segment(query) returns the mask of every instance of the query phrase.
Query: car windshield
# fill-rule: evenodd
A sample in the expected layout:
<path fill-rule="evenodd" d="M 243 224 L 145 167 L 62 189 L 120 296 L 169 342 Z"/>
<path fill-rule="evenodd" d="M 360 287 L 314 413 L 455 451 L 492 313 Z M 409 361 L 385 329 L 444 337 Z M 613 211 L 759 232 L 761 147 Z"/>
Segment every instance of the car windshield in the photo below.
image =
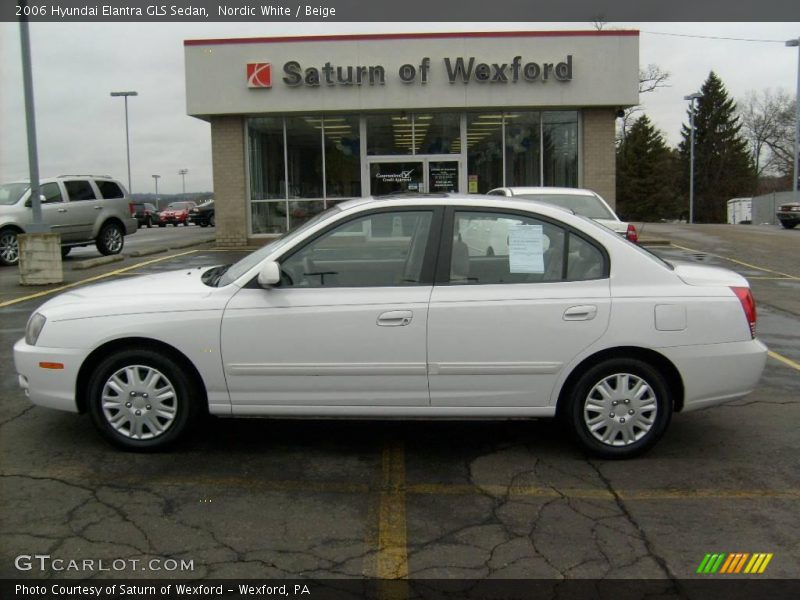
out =
<path fill-rule="evenodd" d="M 173 202 L 175 203 L 170 203 L 167 208 L 173 210 L 186 210 L 190 208 L 192 206 L 188 203 L 184 202 Z"/>
<path fill-rule="evenodd" d="M 513 197 L 539 201 L 555 205 L 564 208 L 572 210 L 575 214 L 587 217 L 593 219 L 608 219 L 617 220 L 617 218 L 603 203 L 600 199 L 592 195 L 562 194 L 521 194 Z"/>
<path fill-rule="evenodd" d="M 29 183 L 12 183 L 8 184 L 4 184 L 0 185 L 0 205 L 13 205 L 21 198 L 30 187 Z"/>
<path fill-rule="evenodd" d="M 266 257 L 303 234 L 310 228 L 327 219 L 341 210 L 337 204 L 320 213 L 295 230 L 246 256 L 236 263 L 223 268 L 212 280 L 206 282 L 210 285 L 225 286 L 233 282 L 255 266 Z"/>

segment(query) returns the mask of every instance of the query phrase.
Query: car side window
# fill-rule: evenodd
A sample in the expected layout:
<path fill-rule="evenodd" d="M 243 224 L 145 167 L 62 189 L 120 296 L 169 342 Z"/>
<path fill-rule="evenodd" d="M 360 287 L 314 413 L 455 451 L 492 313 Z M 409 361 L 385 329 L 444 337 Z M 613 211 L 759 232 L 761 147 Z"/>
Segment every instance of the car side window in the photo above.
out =
<path fill-rule="evenodd" d="M 433 215 L 433 211 L 397 211 L 376 213 L 346 222 L 325 233 L 283 261 L 281 265 L 283 287 L 299 287 L 306 288 L 407 286 L 421 284 L 423 266 Z"/>
<path fill-rule="evenodd" d="M 529 217 L 507 213 L 456 211 L 454 218 L 454 236 L 451 257 L 449 283 L 454 284 L 492 284 L 545 282 L 562 280 L 564 275 L 564 249 L 565 231 L 561 227 Z"/>
<path fill-rule="evenodd" d="M 574 281 L 596 279 L 601 278 L 605 276 L 605 262 L 603 254 L 597 247 L 573 233 L 570 233 L 568 249 L 567 280 Z"/>
<path fill-rule="evenodd" d="M 58 203 L 63 202 L 63 199 L 61 191 L 57 183 L 48 183 L 41 186 L 40 193 L 43 198 L 40 202 L 44 203 Z"/>
<path fill-rule="evenodd" d="M 95 193 L 88 180 L 73 180 L 64 182 L 70 202 L 96 199 Z"/>
<path fill-rule="evenodd" d="M 119 186 L 114 181 L 100 180 L 94 180 L 101 194 L 104 199 L 123 198 L 124 194 Z"/>

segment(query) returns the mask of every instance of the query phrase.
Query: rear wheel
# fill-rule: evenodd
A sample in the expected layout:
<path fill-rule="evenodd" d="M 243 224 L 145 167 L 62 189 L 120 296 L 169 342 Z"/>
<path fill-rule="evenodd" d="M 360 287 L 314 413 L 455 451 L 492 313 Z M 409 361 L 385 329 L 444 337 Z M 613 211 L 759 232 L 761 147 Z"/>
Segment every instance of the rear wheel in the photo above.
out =
<path fill-rule="evenodd" d="M 618 358 L 604 361 L 588 369 L 578 380 L 572 388 L 565 416 L 577 440 L 586 451 L 603 458 L 629 458 L 640 454 L 652 447 L 664 433 L 671 419 L 673 403 L 669 388 L 663 375 L 650 364 L 636 359 Z"/>
<path fill-rule="evenodd" d="M 152 218 L 151 216 L 147 216 L 146 220 L 146 224 L 145 222 L 147 228 L 151 228 L 152 226 Z"/>
<path fill-rule="evenodd" d="M 103 225 L 96 241 L 96 246 L 99 252 L 104 255 L 120 254 L 124 244 L 124 233 L 120 225 L 114 222 L 110 222 Z"/>
<path fill-rule="evenodd" d="M 8 266 L 16 265 L 19 260 L 19 248 L 17 236 L 18 232 L 12 229 L 7 229 L 0 231 L 0 264 Z"/>
<path fill-rule="evenodd" d="M 71 247 L 66 247 L 62 246 L 61 249 L 61 253 L 62 259 L 67 257 L 70 253 L 71 249 Z"/>
<path fill-rule="evenodd" d="M 160 352 L 141 349 L 133 349 L 113 354 L 101 362 L 95 370 L 88 384 L 88 407 L 94 424 L 106 438 L 116 445 L 129 450 L 146 451 L 162 449 L 175 441 L 185 430 L 198 413 L 196 385 L 173 359 Z"/>
<path fill-rule="evenodd" d="M 208 222 L 211 227 L 215 227 L 215 214 L 212 213 L 209 218 Z"/>
<path fill-rule="evenodd" d="M 783 221 L 782 220 L 781 225 L 786 229 L 793 229 L 797 224 L 797 222 Z"/>

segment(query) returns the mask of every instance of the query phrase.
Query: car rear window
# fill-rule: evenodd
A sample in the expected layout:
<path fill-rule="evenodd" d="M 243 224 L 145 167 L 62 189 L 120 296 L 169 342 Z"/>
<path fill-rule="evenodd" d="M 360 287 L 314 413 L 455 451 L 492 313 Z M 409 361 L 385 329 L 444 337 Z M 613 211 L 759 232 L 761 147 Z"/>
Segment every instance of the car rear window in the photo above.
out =
<path fill-rule="evenodd" d="M 551 204 L 571 210 L 576 214 L 594 219 L 608 219 L 617 220 L 616 216 L 604 206 L 604 204 L 597 197 L 589 195 L 555 194 L 522 194 L 514 197 L 525 199 L 534 200 Z"/>
<path fill-rule="evenodd" d="M 70 201 L 95 200 L 96 198 L 95 193 L 88 180 L 73 180 L 64 182 L 65 187 Z"/>
<path fill-rule="evenodd" d="M 124 197 L 124 193 L 118 184 L 112 181 L 96 180 L 95 182 L 99 189 L 103 199 L 120 198 Z"/>

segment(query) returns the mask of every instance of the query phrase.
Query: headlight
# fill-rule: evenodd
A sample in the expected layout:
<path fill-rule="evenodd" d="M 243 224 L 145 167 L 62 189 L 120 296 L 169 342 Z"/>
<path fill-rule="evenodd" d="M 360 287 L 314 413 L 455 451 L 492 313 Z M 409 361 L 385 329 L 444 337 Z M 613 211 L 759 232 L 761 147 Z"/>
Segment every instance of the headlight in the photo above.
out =
<path fill-rule="evenodd" d="M 28 345 L 35 345 L 42 330 L 46 322 L 46 317 L 39 313 L 34 313 L 28 321 L 26 328 L 25 340 Z"/>

